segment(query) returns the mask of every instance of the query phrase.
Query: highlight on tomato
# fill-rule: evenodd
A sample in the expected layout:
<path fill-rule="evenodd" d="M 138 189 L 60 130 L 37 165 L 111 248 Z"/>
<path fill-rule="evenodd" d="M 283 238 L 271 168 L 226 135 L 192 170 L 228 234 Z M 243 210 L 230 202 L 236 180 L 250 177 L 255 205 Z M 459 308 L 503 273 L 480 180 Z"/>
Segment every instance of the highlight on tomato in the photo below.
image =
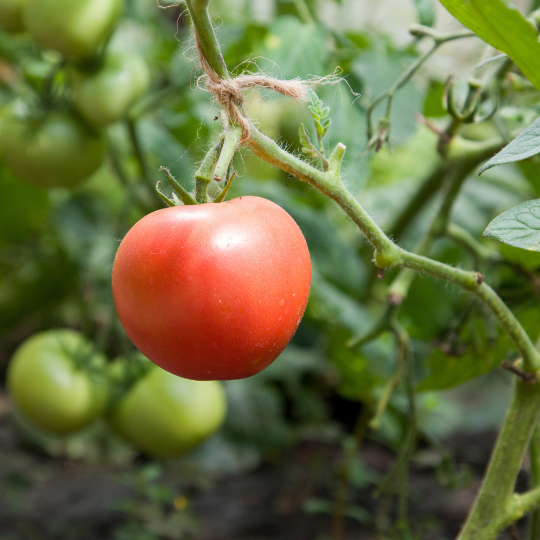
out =
<path fill-rule="evenodd" d="M 73 100 L 82 116 L 90 123 L 102 126 L 109 124 L 123 117 L 134 102 L 145 92 L 149 85 L 150 77 L 148 67 L 140 55 L 127 52 L 107 52 L 97 69 L 87 69 L 79 68 L 72 73 Z"/>
<path fill-rule="evenodd" d="M 109 37 L 120 14 L 123 0 L 28 0 L 23 10 L 23 21 L 26 28 L 32 37 L 40 46 L 58 51 L 67 57 L 84 57 L 93 54 Z"/>
<path fill-rule="evenodd" d="M 151 367 L 127 391 L 112 407 L 108 415 L 108 420 L 115 431 L 141 451 L 152 457 L 159 459 L 174 458 L 196 447 L 219 429 L 224 421 L 227 406 L 225 394 L 222 384 L 217 381 L 194 381 L 175 376 L 150 363 L 145 359 Z M 112 370 L 124 369 L 123 360 L 118 360 L 113 363 Z"/>
<path fill-rule="evenodd" d="M 103 162 L 105 150 L 105 141 L 103 135 L 67 111 L 59 110 L 32 112 L 26 111 L 20 114 L 14 111 L 8 112 L 0 122 L 0 156 L 7 166 L 20 178 L 32 184 L 46 188 L 59 187 L 73 187 L 99 169 Z"/>
<path fill-rule="evenodd" d="M 10 361 L 7 374 L 7 390 L 16 410 L 31 424 L 37 428 L 55 435 L 67 435 L 86 426 L 103 414 L 107 404 L 109 395 L 109 386 L 105 373 L 106 360 L 81 333 L 70 329 L 56 329 L 38 333 L 29 338 L 18 347 Z"/>
<path fill-rule="evenodd" d="M 248 196 L 226 202 L 174 207 L 158 210 L 146 216 L 133 226 L 122 241 L 115 258 L 112 278 L 113 296 L 119 318 L 129 337 L 141 352 L 160 367 L 179 376 L 196 380 L 224 380 L 245 378 L 260 372 L 278 357 L 293 336 L 303 316 L 309 295 L 311 276 L 310 256 L 303 234 L 290 215 L 276 204 L 263 198 Z"/>

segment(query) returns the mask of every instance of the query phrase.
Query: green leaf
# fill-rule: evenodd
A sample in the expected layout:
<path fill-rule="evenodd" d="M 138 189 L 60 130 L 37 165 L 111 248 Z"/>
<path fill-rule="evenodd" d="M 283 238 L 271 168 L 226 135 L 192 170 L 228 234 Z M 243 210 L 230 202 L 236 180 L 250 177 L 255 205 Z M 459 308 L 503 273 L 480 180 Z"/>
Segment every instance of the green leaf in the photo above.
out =
<path fill-rule="evenodd" d="M 314 121 L 317 132 L 319 138 L 322 138 L 324 134 L 324 130 L 323 127 L 318 119 L 314 118 Z"/>
<path fill-rule="evenodd" d="M 325 65 L 328 54 L 326 31 L 316 24 L 306 24 L 291 16 L 284 16 L 279 18 L 273 23 L 265 40 L 266 48 L 263 54 L 272 61 L 260 62 L 260 66 L 263 71 L 271 71 L 275 66 L 279 66 L 280 77 L 285 79 L 298 77 L 305 78 L 311 75 L 324 75 L 326 71 Z"/>
<path fill-rule="evenodd" d="M 532 271 L 538 270 L 540 267 L 540 252 L 527 251 L 504 244 L 500 244 L 500 251 L 505 260 L 516 264 L 527 270 Z"/>
<path fill-rule="evenodd" d="M 536 155 L 540 152 L 540 118 L 537 118 L 531 125 L 524 130 L 512 141 L 497 154 L 481 167 L 477 174 L 481 174 L 485 171 L 497 165 L 521 161 Z"/>
<path fill-rule="evenodd" d="M 426 26 L 433 26 L 435 19 L 435 6 L 433 0 L 413 0 L 418 14 L 419 23 Z"/>
<path fill-rule="evenodd" d="M 302 152 L 316 159 L 320 157 L 319 153 L 311 142 L 307 129 L 303 123 L 300 124 L 299 133 L 300 141 L 302 145 Z"/>
<path fill-rule="evenodd" d="M 312 144 L 310 140 L 309 135 L 307 129 L 303 123 L 301 123 L 299 129 L 299 134 L 300 142 L 304 148 L 311 148 Z"/>
<path fill-rule="evenodd" d="M 483 237 L 491 237 L 511 246 L 532 251 L 540 251 L 540 199 L 535 199 L 521 204 L 501 214 L 490 223 L 484 232 Z"/>
<path fill-rule="evenodd" d="M 533 24 L 525 18 L 515 6 L 506 0 L 441 0 L 441 2 L 448 11 L 463 24 L 474 32 L 488 44 L 511 57 L 534 86 L 540 90 L 540 45 L 537 38 L 537 31 Z"/>
<path fill-rule="evenodd" d="M 316 92 L 311 89 L 308 89 L 307 93 L 309 108 L 313 114 L 317 119 L 321 119 L 327 117 L 330 111 L 330 107 L 324 107 L 324 103 L 319 97 Z"/>

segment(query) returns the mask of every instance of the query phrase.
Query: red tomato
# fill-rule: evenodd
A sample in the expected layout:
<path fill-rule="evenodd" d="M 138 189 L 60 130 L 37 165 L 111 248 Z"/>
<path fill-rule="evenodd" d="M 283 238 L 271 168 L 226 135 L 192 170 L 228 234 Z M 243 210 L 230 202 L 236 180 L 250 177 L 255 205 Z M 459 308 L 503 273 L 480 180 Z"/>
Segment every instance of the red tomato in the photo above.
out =
<path fill-rule="evenodd" d="M 145 356 L 164 369 L 182 377 L 197 380 L 225 380 L 245 378 L 260 372 L 278 357 L 295 333 L 305 310 L 309 294 L 311 275 L 310 257 L 304 237 L 293 219 L 280 207 L 265 199 L 248 196 L 222 203 L 168 208 L 156 211 L 141 219 L 128 233 L 120 245 L 114 262 L 112 282 L 114 300 L 121 323 L 133 342 Z"/>

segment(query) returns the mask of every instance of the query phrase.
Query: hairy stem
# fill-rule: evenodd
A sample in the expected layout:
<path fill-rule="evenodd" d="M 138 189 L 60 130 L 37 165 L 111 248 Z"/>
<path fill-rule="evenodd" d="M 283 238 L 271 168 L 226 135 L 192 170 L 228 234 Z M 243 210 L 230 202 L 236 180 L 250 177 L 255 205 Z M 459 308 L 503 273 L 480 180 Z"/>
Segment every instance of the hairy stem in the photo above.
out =
<path fill-rule="evenodd" d="M 226 133 L 223 144 L 214 172 L 213 179 L 219 182 L 225 178 L 227 174 L 235 152 L 242 137 L 243 133 L 241 128 L 237 126 L 231 126 Z"/>
<path fill-rule="evenodd" d="M 186 4 L 197 33 L 199 43 L 204 54 L 209 64 L 219 77 L 223 79 L 228 79 L 229 75 L 228 70 L 220 50 L 208 12 L 208 7 L 211 0 L 186 0 Z"/>
<path fill-rule="evenodd" d="M 431 47 L 423 53 L 404 71 L 387 91 L 377 97 L 373 101 L 367 108 L 366 112 L 368 141 L 373 138 L 373 124 L 372 117 L 375 107 L 380 103 L 386 99 L 387 103 L 386 111 L 384 120 L 388 126 L 388 130 L 385 136 L 389 138 L 390 122 L 390 117 L 395 93 L 409 82 L 412 77 L 418 70 L 432 55 L 441 45 L 447 42 L 468 37 L 473 37 L 476 35 L 468 30 L 447 34 L 442 34 L 422 25 L 413 25 L 410 30 L 412 34 L 421 37 L 427 36 L 431 37 L 434 41 Z"/>
<path fill-rule="evenodd" d="M 531 486 L 534 490 L 540 488 L 540 429 L 537 425 L 530 443 L 529 450 L 529 454 L 531 466 Z M 540 537 L 540 509 L 536 508 L 530 517 L 529 530 L 529 540 L 538 540 Z"/>
<path fill-rule="evenodd" d="M 197 203 L 206 203 L 208 199 L 207 190 L 213 176 L 213 172 L 216 166 L 216 162 L 218 161 L 223 144 L 223 138 L 219 138 L 221 139 L 209 150 L 195 174 L 196 197 Z"/>
<path fill-rule="evenodd" d="M 516 380 L 516 388 L 499 437 L 491 458 L 485 478 L 476 501 L 457 540 L 492 540 L 497 537 L 498 533 L 540 504 L 540 487 L 520 496 L 513 495 L 515 484 L 527 446 L 537 422 L 540 405 L 540 388 L 538 384 L 527 384 Z"/>

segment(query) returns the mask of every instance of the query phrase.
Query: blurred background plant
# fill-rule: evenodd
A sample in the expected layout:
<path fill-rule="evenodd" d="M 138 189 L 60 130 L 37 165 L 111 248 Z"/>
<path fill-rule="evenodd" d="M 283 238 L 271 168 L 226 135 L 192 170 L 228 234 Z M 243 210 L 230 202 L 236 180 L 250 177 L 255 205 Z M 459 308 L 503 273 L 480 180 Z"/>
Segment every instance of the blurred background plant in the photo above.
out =
<path fill-rule="evenodd" d="M 362 532 L 385 538 L 451 538 L 465 514 L 507 402 L 511 376 L 498 368 L 504 359 L 513 360 L 511 343 L 478 304 L 445 283 L 421 277 L 413 281 L 400 308 L 400 321 L 411 337 L 413 356 L 404 368 L 399 345 L 380 323 L 387 311 L 386 288 L 398 272 L 392 271 L 379 281 L 365 240 L 333 202 L 242 149 L 234 164 L 238 174 L 229 196 L 258 195 L 275 201 L 293 216 L 306 237 L 313 263 L 312 293 L 304 319 L 290 346 L 269 369 L 250 379 L 225 383 L 229 412 L 222 430 L 192 453 L 160 465 L 118 438 L 102 420 L 63 440 L 39 432 L 12 411 L 4 392 L 0 401 L 0 539 L 43 539 L 326 538 L 337 540 Z M 115 251 L 127 230 L 146 213 L 164 206 L 155 189 L 164 165 L 188 191 L 193 188 L 193 172 L 221 128 L 207 94 L 197 90 L 188 17 L 181 3 L 161 10 L 152 0 L 126 0 L 109 40 L 82 59 L 38 45 L 36 31 L 11 31 L 0 0 L 0 141 L 0 297 L 0 374 L 3 378 L 15 347 L 40 330 L 68 327 L 82 331 L 109 359 L 134 353 L 116 318 L 109 279 Z M 461 169 L 464 183 L 452 206 L 453 233 L 436 239 L 430 254 L 441 261 L 483 272 L 534 338 L 540 323 L 538 304 L 540 255 L 480 239 L 487 224 L 504 210 L 540 194 L 538 157 L 475 175 L 479 163 L 538 116 L 538 92 L 508 63 L 476 38 L 441 42 L 429 58 L 429 27 L 447 36 L 466 33 L 435 1 L 295 0 L 213 0 L 211 8 L 227 65 L 237 71 L 259 68 L 282 78 L 323 76 L 340 68 L 344 83 L 316 88 L 329 113 L 328 150 L 341 140 L 348 148 L 343 170 L 347 185 L 388 233 L 409 249 L 417 244 L 439 211 L 444 181 L 452 176 L 448 155 L 479 151 L 474 145 L 487 143 L 488 152 Z M 301 153 L 300 124 L 317 140 L 309 107 L 253 90 L 247 110 L 263 131 L 294 152 Z M 30 162 L 25 142 L 43 131 L 48 142 L 51 110 L 65 115 L 70 185 L 45 189 L 56 164 Z M 95 81 L 127 70 L 139 82 L 128 85 Z M 464 149 L 445 145 L 443 134 L 458 135 Z M 79 135 L 87 146 L 79 156 L 68 145 Z M 83 100 L 100 99 L 104 114 L 93 118 L 94 105 Z M 375 98 L 392 88 L 391 109 Z M 425 29 L 408 34 L 407 25 L 420 23 Z M 28 122 L 32 133 L 20 129 L 13 120 Z M 399 76 L 415 66 L 411 81 Z M 402 371 L 410 371 L 408 387 Z M 410 496 L 410 517 L 404 502 Z"/>

